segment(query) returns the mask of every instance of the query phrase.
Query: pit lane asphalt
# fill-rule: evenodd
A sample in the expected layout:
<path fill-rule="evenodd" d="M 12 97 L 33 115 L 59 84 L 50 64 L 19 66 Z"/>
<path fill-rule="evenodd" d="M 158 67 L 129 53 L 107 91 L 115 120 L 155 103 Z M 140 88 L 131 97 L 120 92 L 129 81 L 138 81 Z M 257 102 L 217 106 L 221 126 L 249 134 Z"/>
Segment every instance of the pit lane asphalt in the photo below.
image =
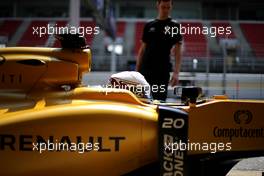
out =
<path fill-rule="evenodd" d="M 244 159 L 241 161 L 236 165 L 232 169 L 229 173 L 228 176 L 264 176 L 264 157 L 258 157 L 254 158 Z"/>

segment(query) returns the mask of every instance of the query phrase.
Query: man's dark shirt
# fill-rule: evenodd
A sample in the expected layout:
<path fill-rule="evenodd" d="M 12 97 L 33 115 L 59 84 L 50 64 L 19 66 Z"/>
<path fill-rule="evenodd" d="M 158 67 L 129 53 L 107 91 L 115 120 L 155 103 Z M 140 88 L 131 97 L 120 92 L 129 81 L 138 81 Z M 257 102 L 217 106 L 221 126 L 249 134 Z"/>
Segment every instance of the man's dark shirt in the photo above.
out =
<path fill-rule="evenodd" d="M 171 70 L 170 55 L 171 48 L 177 43 L 181 43 L 182 39 L 182 37 L 179 32 L 177 34 L 171 35 L 172 30 L 171 30 L 174 26 L 175 27 L 174 32 L 176 32 L 176 28 L 180 29 L 180 24 L 170 18 L 163 20 L 156 19 L 149 22 L 145 25 L 143 33 L 142 40 L 146 45 L 145 51 L 143 55 L 142 62 L 140 70 L 141 73 L 156 75 L 168 74 Z M 165 34 L 165 27 L 170 27 L 170 35 L 169 33 Z"/>

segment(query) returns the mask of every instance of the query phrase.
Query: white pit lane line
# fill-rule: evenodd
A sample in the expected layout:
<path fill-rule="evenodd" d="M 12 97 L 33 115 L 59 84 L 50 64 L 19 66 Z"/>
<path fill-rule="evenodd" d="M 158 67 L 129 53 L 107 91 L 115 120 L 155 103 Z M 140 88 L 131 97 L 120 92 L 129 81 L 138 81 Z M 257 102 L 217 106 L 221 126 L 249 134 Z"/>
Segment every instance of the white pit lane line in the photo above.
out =
<path fill-rule="evenodd" d="M 260 171 L 247 171 L 243 170 L 245 171 L 237 170 L 233 170 L 226 176 L 264 176 L 264 172 Z"/>

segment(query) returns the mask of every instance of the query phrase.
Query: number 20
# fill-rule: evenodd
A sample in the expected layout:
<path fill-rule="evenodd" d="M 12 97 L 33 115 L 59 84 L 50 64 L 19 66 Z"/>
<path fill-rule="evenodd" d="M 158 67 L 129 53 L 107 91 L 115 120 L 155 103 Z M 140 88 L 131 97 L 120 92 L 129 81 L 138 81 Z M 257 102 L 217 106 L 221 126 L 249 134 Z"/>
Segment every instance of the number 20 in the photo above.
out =
<path fill-rule="evenodd" d="M 177 119 L 173 120 L 172 118 L 165 118 L 163 124 L 162 123 L 162 128 L 172 128 L 179 129 L 183 127 L 184 125 L 184 119 Z"/>

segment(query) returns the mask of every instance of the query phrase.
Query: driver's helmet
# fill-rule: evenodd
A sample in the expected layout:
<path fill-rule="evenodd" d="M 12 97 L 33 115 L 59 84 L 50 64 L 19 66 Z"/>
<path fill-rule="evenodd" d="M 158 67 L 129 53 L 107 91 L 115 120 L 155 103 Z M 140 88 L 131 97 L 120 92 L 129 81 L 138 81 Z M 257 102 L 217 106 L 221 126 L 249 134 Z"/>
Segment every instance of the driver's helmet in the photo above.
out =
<path fill-rule="evenodd" d="M 150 88 L 150 86 L 148 83 L 145 79 L 143 75 L 138 72 L 134 71 L 125 71 L 123 72 L 117 73 L 112 75 L 109 80 L 109 85 L 114 88 L 124 89 L 129 90 L 135 94 L 138 98 L 148 99 L 152 99 Z"/>

